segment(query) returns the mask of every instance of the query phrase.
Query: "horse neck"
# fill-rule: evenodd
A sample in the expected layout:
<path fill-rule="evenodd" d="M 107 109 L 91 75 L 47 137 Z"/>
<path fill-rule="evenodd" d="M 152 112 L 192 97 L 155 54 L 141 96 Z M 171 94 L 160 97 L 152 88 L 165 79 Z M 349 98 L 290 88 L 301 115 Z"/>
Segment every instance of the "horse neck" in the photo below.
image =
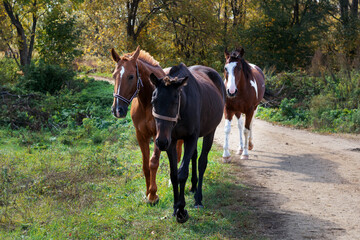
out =
<path fill-rule="evenodd" d="M 237 85 L 237 88 L 240 93 L 248 91 L 247 90 L 247 87 L 248 89 L 250 83 L 248 82 L 251 80 L 247 79 L 246 78 L 246 77 L 243 71 L 241 70 L 240 76 L 240 80 Z"/>
<path fill-rule="evenodd" d="M 138 95 L 138 99 L 140 103 L 144 108 L 151 107 L 152 91 L 153 93 L 154 88 L 152 84 L 150 82 L 150 74 L 153 73 L 158 77 L 162 77 L 166 75 L 160 66 L 153 66 L 140 59 L 137 60 L 140 75 L 143 85 L 140 90 Z"/>

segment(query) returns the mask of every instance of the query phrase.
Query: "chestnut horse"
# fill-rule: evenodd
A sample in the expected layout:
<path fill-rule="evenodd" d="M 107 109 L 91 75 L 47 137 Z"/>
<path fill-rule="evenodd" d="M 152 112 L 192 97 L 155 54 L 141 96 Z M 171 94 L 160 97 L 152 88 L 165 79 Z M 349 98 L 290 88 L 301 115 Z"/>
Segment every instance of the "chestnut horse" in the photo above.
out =
<path fill-rule="evenodd" d="M 159 164 L 160 151 L 154 143 L 154 152 L 149 162 L 150 152 L 150 140 L 156 136 L 156 128 L 154 119 L 152 115 L 152 110 L 151 99 L 154 88 L 149 79 L 150 74 L 152 73 L 159 77 L 165 76 L 165 73 L 157 61 L 152 58 L 150 54 L 142 50 L 138 47 L 134 53 L 126 54 L 120 57 L 114 49 L 111 50 L 112 58 L 117 64 L 113 76 L 115 80 L 114 93 L 114 99 L 112 107 L 113 115 L 118 118 L 122 118 L 126 116 L 130 104 L 132 101 L 130 113 L 135 127 L 137 140 L 142 152 L 143 170 L 146 181 L 146 193 L 147 199 L 150 204 L 156 204 L 160 198 L 156 194 L 157 190 L 156 179 L 156 175 Z M 178 160 L 180 160 L 182 143 L 180 140 L 177 147 L 177 152 L 179 153 Z M 193 187 L 196 187 L 197 178 L 193 175 L 192 179 Z"/>
<path fill-rule="evenodd" d="M 187 68 L 183 63 L 178 66 L 172 67 L 168 75 L 160 79 L 152 73 L 150 76 L 152 82 L 156 88 L 152 96 L 153 112 L 157 128 L 156 143 L 160 150 L 166 150 L 169 159 L 170 169 L 170 175 L 173 187 L 174 201 L 174 213 L 178 222 L 183 223 L 187 221 L 189 216 L 185 208 L 185 204 L 184 189 L 188 175 L 190 158 L 193 158 L 197 145 L 198 138 L 203 136 L 203 144 L 201 154 L 198 161 L 199 178 L 198 187 L 195 194 L 195 207 L 203 207 L 202 202 L 202 191 L 203 177 L 208 161 L 208 154 L 212 146 L 215 131 L 222 118 L 222 112 L 224 108 L 225 100 L 225 87 L 221 77 L 214 69 L 203 66 L 194 66 Z M 184 154 L 182 162 L 178 172 L 176 161 L 176 141 L 180 139 L 184 139 Z M 179 191 L 178 184 L 180 184 L 180 193 Z"/>
<path fill-rule="evenodd" d="M 230 130 L 231 128 L 231 121 L 234 115 L 238 118 L 238 126 L 240 134 L 240 142 L 237 154 L 241 155 L 241 159 L 249 159 L 249 153 L 247 152 L 253 148 L 252 137 L 252 125 L 257 107 L 264 96 L 265 88 L 265 78 L 261 68 L 249 63 L 243 59 L 244 52 L 244 48 L 238 48 L 229 54 L 225 49 L 225 58 L 226 60 L 224 70 L 225 82 L 227 98 L 224 111 L 225 119 L 225 139 L 223 156 L 224 162 L 230 162 L 230 154 L 228 146 Z M 245 114 L 245 129 L 243 130 L 243 123 L 241 117 L 242 113 Z M 245 140 L 243 145 L 242 132 L 243 131 Z"/>

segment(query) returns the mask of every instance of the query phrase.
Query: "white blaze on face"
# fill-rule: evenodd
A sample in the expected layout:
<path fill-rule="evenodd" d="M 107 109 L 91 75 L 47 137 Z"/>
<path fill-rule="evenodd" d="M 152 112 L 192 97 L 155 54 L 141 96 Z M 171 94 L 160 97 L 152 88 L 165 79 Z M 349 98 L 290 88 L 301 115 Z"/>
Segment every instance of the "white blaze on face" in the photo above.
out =
<path fill-rule="evenodd" d="M 120 88 L 122 77 L 125 72 L 125 70 L 124 66 L 122 66 L 120 72 L 120 77 L 118 85 L 118 89 L 117 94 L 119 94 Z"/>
<path fill-rule="evenodd" d="M 235 76 L 234 71 L 237 64 L 237 62 L 232 62 L 227 64 L 226 63 L 225 67 L 228 74 L 228 82 L 226 87 L 230 94 L 234 94 L 236 90 Z"/>

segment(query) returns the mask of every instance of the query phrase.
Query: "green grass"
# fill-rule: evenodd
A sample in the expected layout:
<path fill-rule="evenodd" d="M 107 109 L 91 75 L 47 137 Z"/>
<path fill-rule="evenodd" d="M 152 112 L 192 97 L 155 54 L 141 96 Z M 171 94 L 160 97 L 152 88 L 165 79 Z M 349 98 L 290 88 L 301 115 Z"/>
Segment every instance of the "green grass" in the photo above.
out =
<path fill-rule="evenodd" d="M 252 208 L 243 203 L 247 201 L 245 194 L 247 187 L 238 183 L 240 179 L 232 174 L 235 166 L 222 164 L 221 149 L 214 145 L 209 155 L 209 163 L 204 177 L 203 194 L 205 208 L 201 210 L 193 209 L 194 201 L 193 196 L 189 191 L 191 183 L 189 178 L 186 188 L 186 200 L 190 218 L 185 224 L 178 224 L 172 214 L 173 198 L 172 187 L 169 183 L 169 166 L 166 154 L 162 152 L 157 177 L 159 202 L 154 208 L 145 203 L 145 181 L 142 171 L 142 158 L 135 136 L 135 131 L 129 116 L 120 120 L 114 120 L 109 111 L 106 103 L 111 104 L 112 87 L 105 83 L 85 81 L 83 91 L 65 91 L 59 96 L 46 96 L 43 101 L 59 105 L 48 117 L 59 127 L 51 128 L 46 125 L 38 131 L 23 128 L 13 130 L 7 125 L 0 127 L 0 239 L 175 239 L 228 239 L 232 238 L 243 239 L 264 239 L 256 234 L 258 226 Z M 79 120 L 78 115 L 86 117 Z M 57 102 L 51 102 L 55 97 Z"/>
<path fill-rule="evenodd" d="M 160 202 L 154 208 L 145 203 L 145 183 L 142 171 L 141 153 L 130 138 L 126 143 L 104 141 L 102 144 L 95 145 L 88 139 L 82 139 L 70 146 L 54 141 L 42 148 L 35 144 L 21 147 L 14 145 L 14 142 L 19 141 L 15 136 L 2 141 L 0 156 L 2 160 L 0 165 L 1 177 L 0 212 L 0 239 L 11 239 L 25 238 L 34 239 L 62 239 L 66 238 L 85 239 L 119 239 L 126 238 L 195 239 L 204 238 L 213 239 L 240 238 L 249 239 L 258 238 L 250 233 L 255 223 L 251 211 L 238 200 L 245 186 L 234 184 L 234 178 L 229 176 L 230 166 L 221 164 L 221 152 L 215 147 L 211 153 L 205 177 L 203 202 L 206 208 L 202 210 L 191 208 L 194 204 L 193 196 L 189 192 L 190 180 L 187 185 L 186 199 L 190 217 L 189 221 L 183 225 L 176 222 L 175 218 L 171 216 L 173 202 L 172 187 L 169 183 L 169 168 L 166 154 L 162 153 L 157 179 Z"/>

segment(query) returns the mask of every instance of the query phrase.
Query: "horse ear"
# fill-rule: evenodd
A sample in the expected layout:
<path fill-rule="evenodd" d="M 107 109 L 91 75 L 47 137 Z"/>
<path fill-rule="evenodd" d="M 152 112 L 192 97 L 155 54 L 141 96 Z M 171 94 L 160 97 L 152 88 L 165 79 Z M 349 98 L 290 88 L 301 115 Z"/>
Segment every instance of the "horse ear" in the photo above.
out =
<path fill-rule="evenodd" d="M 157 87 L 160 83 L 161 80 L 157 78 L 155 74 L 153 73 L 151 73 L 150 76 L 150 80 L 155 87 Z"/>
<path fill-rule="evenodd" d="M 176 83 L 176 87 L 179 87 L 177 88 L 184 86 L 186 86 L 187 85 L 188 77 L 187 75 L 186 77 L 178 79 L 178 81 Z"/>
<path fill-rule="evenodd" d="M 227 46 L 224 51 L 225 60 L 226 59 L 228 59 L 230 55 L 227 49 Z"/>
<path fill-rule="evenodd" d="M 133 60 L 137 60 L 138 57 L 140 53 L 140 46 L 138 46 L 131 58 Z"/>
<path fill-rule="evenodd" d="M 120 57 L 117 52 L 116 52 L 114 48 L 111 49 L 111 54 L 113 59 L 115 62 L 119 62 L 120 58 Z"/>
<path fill-rule="evenodd" d="M 242 58 L 245 52 L 244 48 L 241 47 L 240 52 L 240 54 L 241 58 Z"/>

